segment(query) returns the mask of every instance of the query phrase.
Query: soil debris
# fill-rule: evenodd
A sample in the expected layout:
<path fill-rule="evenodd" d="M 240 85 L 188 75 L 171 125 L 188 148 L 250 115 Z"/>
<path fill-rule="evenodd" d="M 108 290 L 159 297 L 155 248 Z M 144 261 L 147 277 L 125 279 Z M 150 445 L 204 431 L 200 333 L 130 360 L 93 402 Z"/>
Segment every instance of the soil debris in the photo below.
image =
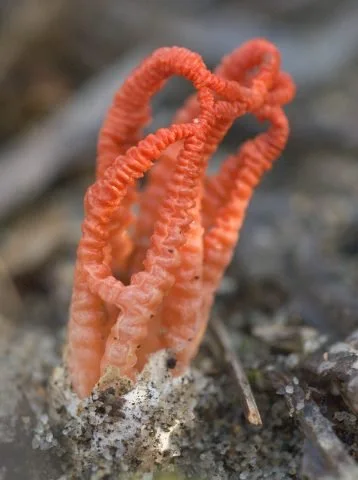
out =
<path fill-rule="evenodd" d="M 71 457 L 70 462 L 73 470 L 78 476 L 85 474 L 92 478 L 108 478 L 124 472 L 151 472 L 167 458 L 173 458 L 180 455 L 180 433 L 192 426 L 194 418 L 194 409 L 199 393 L 205 386 L 205 378 L 197 372 L 189 372 L 181 377 L 173 378 L 169 371 L 172 367 L 168 366 L 172 358 L 170 352 L 162 351 L 153 355 L 134 386 L 120 377 L 119 373 L 114 371 L 107 373 L 104 381 L 93 390 L 91 396 L 81 401 L 71 390 L 65 369 L 59 367 L 55 370 L 50 387 L 50 417 L 54 427 L 59 433 L 59 439 Z"/>

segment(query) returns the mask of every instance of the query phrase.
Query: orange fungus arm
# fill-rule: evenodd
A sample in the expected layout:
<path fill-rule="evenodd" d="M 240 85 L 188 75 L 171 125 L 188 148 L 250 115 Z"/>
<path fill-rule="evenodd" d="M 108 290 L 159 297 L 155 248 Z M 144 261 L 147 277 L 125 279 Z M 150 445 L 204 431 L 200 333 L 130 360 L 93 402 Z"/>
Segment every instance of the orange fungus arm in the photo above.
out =
<path fill-rule="evenodd" d="M 177 359 L 176 375 L 182 372 L 196 353 L 205 330 L 215 292 L 233 253 L 250 199 L 263 174 L 280 155 L 287 142 L 289 127 L 282 106 L 293 99 L 294 84 L 288 75 L 280 71 L 280 55 L 275 46 L 262 39 L 248 42 L 225 58 L 213 74 L 208 70 L 200 56 L 184 48 L 175 47 L 158 49 L 137 68 L 118 91 L 99 135 L 96 182 L 88 189 L 85 199 L 85 217 L 78 251 L 68 333 L 68 350 L 67 361 L 73 388 L 80 397 L 87 396 L 108 367 L 116 367 L 122 375 L 134 380 L 145 364 L 149 355 L 162 348 L 170 348 Z M 151 120 L 150 101 L 172 75 L 182 76 L 192 83 L 196 92 L 176 115 L 173 124 L 143 138 L 143 129 Z M 224 161 L 218 173 L 206 178 L 206 167 L 234 120 L 250 112 L 260 121 L 269 121 L 268 130 L 243 144 L 239 150 Z M 147 184 L 141 192 L 138 186 L 138 181 L 148 172 Z M 138 207 L 136 217 L 132 209 L 137 203 Z"/>

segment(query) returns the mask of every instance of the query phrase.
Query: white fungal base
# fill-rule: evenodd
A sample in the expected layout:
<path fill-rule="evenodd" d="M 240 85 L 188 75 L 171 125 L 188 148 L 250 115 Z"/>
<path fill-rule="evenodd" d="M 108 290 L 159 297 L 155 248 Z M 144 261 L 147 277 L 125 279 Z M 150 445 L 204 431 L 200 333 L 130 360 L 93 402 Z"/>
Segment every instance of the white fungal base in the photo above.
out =
<path fill-rule="evenodd" d="M 180 433 L 191 424 L 194 418 L 194 409 L 199 393 L 207 382 L 198 372 L 190 371 L 181 377 L 173 378 L 170 371 L 169 353 L 164 350 L 153 355 L 138 379 L 134 387 L 127 381 L 120 378 L 114 369 L 108 372 L 88 398 L 81 400 L 71 391 L 65 368 L 56 368 L 51 383 L 51 403 L 50 416 L 53 422 L 61 428 L 66 447 L 71 454 L 75 469 L 80 472 L 104 474 L 116 471 L 151 471 L 154 465 L 160 464 L 164 459 L 180 455 Z"/>

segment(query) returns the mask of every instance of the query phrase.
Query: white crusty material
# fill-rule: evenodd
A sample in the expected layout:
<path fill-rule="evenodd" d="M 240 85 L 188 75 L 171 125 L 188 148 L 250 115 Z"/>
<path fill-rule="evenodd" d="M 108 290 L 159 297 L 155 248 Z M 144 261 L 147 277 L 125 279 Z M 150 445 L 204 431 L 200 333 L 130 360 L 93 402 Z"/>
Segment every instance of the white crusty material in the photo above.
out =
<path fill-rule="evenodd" d="M 142 469 L 149 470 L 164 458 L 180 455 L 180 432 L 192 423 L 198 394 L 206 384 L 205 379 L 197 372 L 192 370 L 179 377 L 174 377 L 169 373 L 172 366 L 172 359 L 168 351 L 161 351 L 153 355 L 134 386 L 119 377 L 117 372 L 111 370 L 87 399 L 80 400 L 70 388 L 66 372 L 61 368 L 56 369 L 51 384 L 51 420 L 62 427 L 63 441 L 70 444 L 68 451 L 72 451 L 75 468 L 82 471 L 104 470 L 113 472 L 113 468 L 123 471 Z"/>

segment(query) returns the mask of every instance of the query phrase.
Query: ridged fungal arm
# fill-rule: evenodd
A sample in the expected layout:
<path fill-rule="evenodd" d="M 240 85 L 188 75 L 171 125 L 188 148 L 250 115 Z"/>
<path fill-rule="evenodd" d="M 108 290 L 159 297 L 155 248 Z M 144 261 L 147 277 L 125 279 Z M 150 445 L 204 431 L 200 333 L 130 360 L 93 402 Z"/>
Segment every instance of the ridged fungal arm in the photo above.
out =
<path fill-rule="evenodd" d="M 96 182 L 88 189 L 85 199 L 85 216 L 78 250 L 69 326 L 67 362 L 73 387 L 80 397 L 86 396 L 109 367 L 116 367 L 121 375 L 134 380 L 145 364 L 150 354 L 163 348 L 171 349 L 177 360 L 176 375 L 182 372 L 195 354 L 205 330 L 215 292 L 233 253 L 251 196 L 262 176 L 279 156 L 287 141 L 289 127 L 282 106 L 293 98 L 294 86 L 290 77 L 280 71 L 280 56 L 278 50 L 267 41 L 259 39 L 247 43 L 226 57 L 213 74 L 208 70 L 200 56 L 186 49 L 177 47 L 159 49 L 140 65 L 118 91 L 100 133 L 98 149 Z M 176 115 L 173 124 L 143 138 L 143 129 L 151 120 L 150 101 L 172 75 L 182 76 L 192 83 L 196 92 Z M 252 113 L 260 121 L 268 121 L 270 125 L 267 131 L 244 143 L 238 152 L 227 158 L 216 175 L 208 178 L 205 173 L 208 163 L 234 121 L 246 113 Z M 147 184 L 141 191 L 138 182 L 147 173 Z M 138 203 L 137 219 L 133 213 L 133 206 Z"/>

